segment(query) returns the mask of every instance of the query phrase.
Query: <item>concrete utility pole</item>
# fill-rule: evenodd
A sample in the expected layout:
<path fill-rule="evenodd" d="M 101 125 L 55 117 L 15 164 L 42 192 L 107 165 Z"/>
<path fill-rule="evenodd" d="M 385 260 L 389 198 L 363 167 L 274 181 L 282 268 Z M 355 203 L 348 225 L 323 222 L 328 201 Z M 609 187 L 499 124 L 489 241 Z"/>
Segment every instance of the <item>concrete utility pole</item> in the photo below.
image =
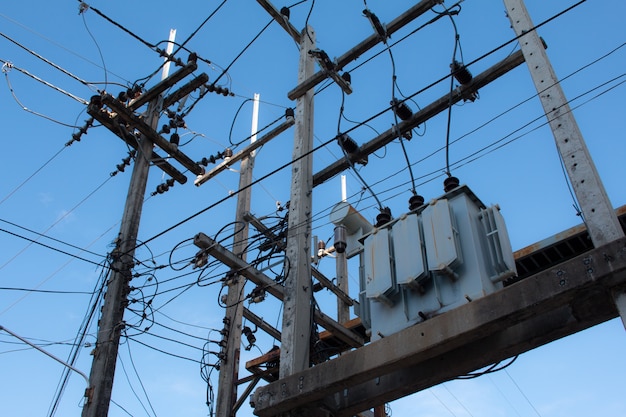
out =
<path fill-rule="evenodd" d="M 535 30 L 523 0 L 503 0 L 513 28 L 519 39 L 519 43 L 554 136 L 558 151 L 562 159 L 582 212 L 591 239 L 596 249 L 625 236 L 620 225 L 586 145 L 583 137 L 547 55 L 541 39 Z M 626 302 L 624 293 L 615 294 L 616 305 L 626 327 Z"/>
<path fill-rule="evenodd" d="M 288 270 L 285 282 L 284 308 L 280 358 L 280 378 L 290 375 L 309 367 L 310 339 L 312 323 L 312 284 L 310 259 L 312 184 L 313 112 L 314 93 L 312 89 L 297 99 L 295 133 L 293 153 L 292 178 L 286 253 Z M 315 61 L 308 51 L 315 49 L 315 34 L 312 28 L 308 27 L 302 31 L 298 79 L 300 83 L 313 75 Z"/>
<path fill-rule="evenodd" d="M 346 250 L 338 251 L 336 249 L 336 273 L 337 287 L 346 294 L 349 294 L 348 267 Z M 337 321 L 343 324 L 350 320 L 350 306 L 338 296 L 337 301 Z M 347 202 L 347 194 L 346 175 L 341 175 L 341 193 L 343 202 Z M 345 233 L 345 226 L 335 226 L 344 228 L 344 235 Z"/>
<path fill-rule="evenodd" d="M 224 338 L 227 342 L 225 349 L 225 355 L 220 364 L 216 413 L 217 416 L 229 417 L 236 415 L 234 407 L 237 401 L 237 385 L 240 357 L 240 350 L 242 334 L 242 319 L 244 306 L 241 299 L 246 281 L 245 277 L 238 274 L 229 286 L 226 301 L 225 328 L 229 329 Z M 245 261 L 247 242 L 249 231 L 249 224 L 245 219 L 245 215 L 250 211 L 252 174 L 255 160 L 254 152 L 250 152 L 247 156 L 242 159 L 240 165 L 240 174 L 239 189 L 243 191 L 238 194 L 236 220 L 233 249 L 233 253 Z M 252 142 L 256 140 L 258 104 L 259 94 L 255 94 L 252 129 Z"/>
<path fill-rule="evenodd" d="M 88 397 L 82 412 L 82 417 L 107 417 L 110 402 L 116 365 L 120 337 L 124 326 L 123 317 L 134 264 L 134 254 L 148 175 L 153 144 L 146 136 L 142 135 L 138 142 L 138 150 L 129 187 L 116 249 L 112 255 L 114 261 L 111 267 L 105 301 L 102 310 L 102 314 L 99 321 L 96 346 L 93 352 L 93 361 L 89 381 Z M 151 101 L 148 108 L 147 121 L 153 128 L 157 128 L 159 117 L 159 98 Z"/>

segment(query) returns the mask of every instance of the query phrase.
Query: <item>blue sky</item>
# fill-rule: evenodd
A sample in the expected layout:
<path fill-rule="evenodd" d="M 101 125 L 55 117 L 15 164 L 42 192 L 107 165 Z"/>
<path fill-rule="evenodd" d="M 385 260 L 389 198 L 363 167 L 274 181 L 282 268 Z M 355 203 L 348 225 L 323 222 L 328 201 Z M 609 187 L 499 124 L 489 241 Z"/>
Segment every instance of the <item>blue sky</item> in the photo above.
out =
<path fill-rule="evenodd" d="M 156 52 L 91 11 L 78 15 L 78 1 L 49 2 L 29 1 L 4 3 L 0 9 L 0 32 L 21 45 L 0 37 L 0 58 L 4 62 L 0 99 L 4 154 L 0 202 L 0 324 L 66 360 L 90 304 L 90 294 L 98 286 L 104 258 L 117 236 L 131 170 L 111 176 L 128 151 L 124 144 L 104 127 L 94 127 L 76 143 L 65 145 L 87 117 L 84 104 L 24 74 L 23 70 L 85 101 L 103 89 L 114 95 L 157 70 L 162 61 Z M 218 265 L 202 274 L 189 268 L 176 272 L 168 264 L 181 265 L 196 252 L 188 240 L 201 231 L 231 244 L 236 198 L 227 196 L 238 187 L 238 172 L 228 171 L 198 188 L 192 178 L 162 195 L 149 196 L 165 178 L 158 168 L 152 167 L 138 239 L 149 242 L 135 254 L 142 262 L 133 285 L 143 290 L 133 293 L 135 310 L 144 312 L 143 303 L 152 300 L 154 314 L 143 321 L 128 311 L 126 321 L 138 327 L 121 346 L 110 416 L 207 415 L 206 386 L 200 374 L 203 339 L 216 340 L 223 316 L 218 282 L 228 269 Z M 519 249 L 580 223 L 554 145 L 526 66 L 520 66 L 480 91 L 479 100 L 453 107 L 450 134 L 452 170 L 486 204 L 500 204 L 514 249 Z M 626 415 L 626 401 L 618 388 L 625 371 L 626 336 L 621 322 L 615 320 L 521 355 L 506 371 L 469 381 L 453 381 L 391 404 L 394 416 L 586 416 L 592 414 L 616 416 Z M 626 176 L 626 119 L 624 115 L 625 3 L 588 1 L 539 29 L 614 208 L 626 204 L 623 181 Z M 185 119 L 188 129 L 180 131 L 185 151 L 194 161 L 212 155 L 249 136 L 253 93 L 261 94 L 259 127 L 267 126 L 295 104 L 286 97 L 297 80 L 298 50 L 292 39 L 274 22 L 218 81 L 236 94 L 232 98 L 208 94 Z M 0 332 L 0 414 L 38 416 L 49 413 L 64 367 L 6 334 Z M 214 81 L 252 39 L 270 22 L 270 16 L 254 1 L 228 1 L 186 44 L 206 60 L 199 67 Z M 190 1 L 181 2 L 97 0 L 90 4 L 152 45 L 168 38 L 170 28 L 177 28 L 177 41 L 184 41 L 222 2 Z M 445 18 L 416 32 L 392 48 L 399 94 L 409 96 L 446 75 L 455 45 L 452 24 Z M 317 46 L 335 58 L 372 33 L 360 1 L 331 2 L 310 0 L 291 8 L 291 21 L 300 29 L 307 20 L 316 32 Z M 380 45 L 350 65 L 354 93 L 345 97 L 342 132 L 386 109 L 391 96 L 392 65 L 389 55 Z M 464 1 L 456 20 L 464 62 L 471 62 L 514 37 L 501 1 Z M 293 128 L 264 146 L 257 154 L 254 178 L 268 177 L 252 188 L 252 213 L 276 224 L 276 203 L 289 201 L 290 168 L 268 175 L 291 160 Z M 445 156 L 440 150 L 445 144 L 447 119 L 445 112 L 416 129 L 407 149 L 419 193 L 428 200 L 441 195 Z M 411 185 L 405 160 L 397 141 L 373 155 L 359 173 L 396 216 L 406 211 Z M 336 136 L 342 93 L 333 83 L 315 97 L 315 145 L 324 143 Z M 332 238 L 329 210 L 340 198 L 340 180 L 336 177 L 314 190 L 314 232 L 322 241 Z M 73 373 L 60 400 L 56 415 L 79 415 L 85 382 Z M 372 221 L 378 212 L 375 202 L 353 173 L 347 172 L 349 201 Z M 536 24 L 577 3 L 572 0 L 526 1 Z M 360 144 L 391 127 L 394 118 L 388 111 L 350 134 Z M 389 22 L 415 2 L 369 0 L 366 5 L 384 22 Z M 409 105 L 423 107 L 448 92 L 449 82 L 441 82 L 415 96 Z M 314 154 L 314 173 L 336 160 L 342 154 L 334 142 Z M 469 69 L 476 75 L 514 51 L 513 43 L 474 63 Z M 249 308 L 279 327 L 281 306 L 273 299 Z M 273 340 L 257 332 L 258 345 L 243 353 L 242 362 L 272 348 Z M 435 16 L 432 11 L 391 37 L 394 43 Z M 88 374 L 91 364 L 90 345 L 80 348 L 76 367 Z M 81 83 L 23 49 L 33 50 L 88 83 Z M 318 301 L 332 316 L 335 301 L 322 291 Z M 331 277 L 335 268 L 331 259 L 324 259 L 319 267 Z M 356 296 L 358 274 L 350 271 L 351 295 Z M 161 235 L 166 230 L 209 206 L 213 207 Z M 91 324 L 85 343 L 94 344 L 95 324 Z M 239 415 L 252 416 L 246 403 Z"/>

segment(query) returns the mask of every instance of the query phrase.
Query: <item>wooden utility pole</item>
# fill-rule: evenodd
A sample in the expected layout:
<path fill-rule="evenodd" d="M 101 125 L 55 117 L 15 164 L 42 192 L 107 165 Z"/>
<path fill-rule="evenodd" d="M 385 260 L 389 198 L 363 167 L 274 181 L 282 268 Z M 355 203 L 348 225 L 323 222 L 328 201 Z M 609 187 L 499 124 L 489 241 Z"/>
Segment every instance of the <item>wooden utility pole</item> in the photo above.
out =
<path fill-rule="evenodd" d="M 235 414 L 234 407 L 237 401 L 237 385 L 240 357 L 240 350 L 242 335 L 242 319 L 244 306 L 242 300 L 243 289 L 247 279 L 241 275 L 236 275 L 229 285 L 227 295 L 225 321 L 225 329 L 229 330 L 224 337 L 226 344 L 220 366 L 216 412 L 218 416 L 230 417 Z M 254 165 L 254 152 L 251 152 L 241 160 L 240 171 L 239 190 L 244 190 L 238 194 L 236 218 L 236 232 L 234 236 L 233 253 L 245 261 L 247 242 L 249 231 L 249 224 L 245 219 L 245 215 L 250 211 L 252 174 Z M 254 115 L 252 126 L 252 137 L 254 141 L 257 128 Z M 258 95 L 255 93 L 255 111 L 258 111 Z"/>
<path fill-rule="evenodd" d="M 552 67 L 542 42 L 533 25 L 523 0 L 503 0 L 513 28 L 519 39 L 519 43 L 555 139 L 557 149 L 562 160 L 571 183 L 591 239 L 596 249 L 625 236 L 586 145 L 558 79 Z M 614 295 L 615 303 L 626 327 L 626 297 L 622 291 Z"/>
<path fill-rule="evenodd" d="M 163 98 L 163 93 L 179 81 L 197 69 L 196 56 L 191 54 L 188 63 L 168 77 L 165 71 L 163 79 L 149 90 L 126 103 L 119 100 L 106 93 L 93 97 L 87 111 L 91 115 L 137 151 L 122 219 L 120 231 L 112 256 L 113 260 L 107 283 L 107 291 L 98 326 L 98 332 L 86 398 L 82 413 L 82 417 L 107 417 L 110 403 L 120 338 L 125 325 L 123 315 L 128 302 L 127 298 L 134 265 L 134 257 L 143 203 L 151 160 L 156 159 L 156 164 L 180 183 L 186 182 L 186 177 L 167 162 L 163 161 L 154 151 L 155 143 L 197 176 L 202 173 L 204 169 L 179 150 L 177 145 L 165 139 L 157 131 L 161 111 L 165 102 L 172 104 L 198 87 L 208 79 L 207 74 L 202 74 L 168 97 Z M 140 118 L 135 111 L 148 103 L 146 113 Z M 141 131 L 140 138 L 129 131 Z M 112 111 L 103 108 L 106 104 Z"/>
<path fill-rule="evenodd" d="M 138 142 L 138 150 L 133 169 L 116 248 L 112 255 L 113 261 L 107 284 L 107 290 L 100 320 L 99 320 L 96 346 L 93 352 L 93 361 L 89 381 L 88 396 L 82 411 L 82 417 L 107 417 L 110 401 L 116 365 L 120 337 L 124 326 L 123 318 L 134 264 L 134 256 L 143 202 L 146 189 L 153 144 L 146 136 L 142 135 Z M 148 108 L 148 122 L 154 129 L 158 125 L 159 115 L 159 98 L 151 101 Z"/>
<path fill-rule="evenodd" d="M 312 326 L 312 283 L 310 257 L 312 190 L 313 109 L 314 94 L 312 89 L 297 99 L 295 132 L 293 156 L 291 194 L 289 210 L 286 256 L 287 254 L 287 273 L 285 281 L 285 289 L 280 361 L 280 378 L 290 375 L 309 367 L 310 337 Z M 312 28 L 306 27 L 301 36 L 299 70 L 298 81 L 302 82 L 312 76 L 315 62 L 309 51 L 315 49 L 315 34 Z"/>

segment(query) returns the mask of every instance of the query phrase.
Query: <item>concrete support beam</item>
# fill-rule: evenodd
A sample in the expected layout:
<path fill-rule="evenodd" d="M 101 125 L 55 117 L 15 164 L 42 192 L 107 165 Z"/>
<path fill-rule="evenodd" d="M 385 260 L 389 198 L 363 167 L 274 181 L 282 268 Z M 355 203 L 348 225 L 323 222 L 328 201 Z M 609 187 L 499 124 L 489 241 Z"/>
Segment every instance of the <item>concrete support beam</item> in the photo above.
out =
<path fill-rule="evenodd" d="M 620 239 L 572 259 L 496 292 L 329 361 L 269 384 L 256 390 L 253 397 L 255 414 L 261 417 L 275 416 L 285 411 L 322 403 L 337 416 L 348 416 L 376 405 L 437 384 L 515 354 L 526 351 L 617 316 L 617 311 L 612 303 L 607 303 L 613 290 L 621 288 L 626 284 L 626 239 Z M 352 387 L 346 396 L 344 387 Z"/>

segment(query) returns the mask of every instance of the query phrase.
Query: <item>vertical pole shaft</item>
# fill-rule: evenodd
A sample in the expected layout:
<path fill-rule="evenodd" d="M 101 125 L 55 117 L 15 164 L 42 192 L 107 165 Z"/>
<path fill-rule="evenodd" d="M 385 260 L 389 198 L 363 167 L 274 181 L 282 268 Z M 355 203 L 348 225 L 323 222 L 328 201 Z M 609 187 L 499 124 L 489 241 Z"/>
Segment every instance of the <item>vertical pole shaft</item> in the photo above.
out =
<path fill-rule="evenodd" d="M 608 197 L 564 93 L 551 65 L 542 41 L 536 31 L 532 29 L 533 25 L 523 0 L 504 0 L 508 15 L 516 35 L 520 36 L 519 43 L 554 136 L 558 151 L 562 159 L 582 212 L 590 235 L 595 248 L 625 236 Z"/>
<path fill-rule="evenodd" d="M 531 29 L 533 25 L 523 0 L 504 0 L 506 10 L 516 35 L 520 36 L 519 43 L 529 69 L 554 136 L 559 154 L 562 159 L 582 212 L 588 232 L 595 247 L 599 247 L 620 238 L 624 237 L 624 233 L 603 185 L 563 91 L 549 60 L 542 41 L 536 31 Z M 615 293 L 614 300 L 623 322 L 626 323 L 626 304 L 624 300 L 625 294 Z"/>
<path fill-rule="evenodd" d="M 229 330 L 226 338 L 227 342 L 224 357 L 221 362 L 218 384 L 218 391 L 216 411 L 217 416 L 229 417 L 234 416 L 235 405 L 237 401 L 237 383 L 240 360 L 240 349 L 242 337 L 242 328 L 243 306 L 242 297 L 246 279 L 240 275 L 228 288 L 226 305 L 225 324 Z M 234 236 L 233 253 L 246 260 L 245 250 L 249 232 L 248 222 L 244 218 L 246 213 L 250 210 L 251 200 L 251 189 L 252 175 L 254 164 L 254 156 L 251 152 L 250 156 L 243 158 L 240 164 L 240 174 L 239 189 L 245 190 L 238 194 L 236 218 L 236 232 Z M 253 112 L 252 134 L 256 133 L 257 127 L 256 123 L 258 108 L 256 106 Z M 257 95 L 255 95 L 256 102 L 258 103 Z"/>
<path fill-rule="evenodd" d="M 97 342 L 93 354 L 92 366 L 89 381 L 88 397 L 82 411 L 82 417 L 106 417 L 109 409 L 121 333 L 124 328 L 123 316 L 127 302 L 127 297 L 134 264 L 134 255 L 150 163 L 153 144 L 143 135 L 139 140 L 139 148 L 135 160 L 122 220 L 117 246 L 113 254 L 113 261 L 107 284 L 106 296 L 98 326 Z M 155 128 L 158 124 L 158 113 L 159 100 L 154 100 L 149 104 L 148 113 L 148 123 Z"/>
<path fill-rule="evenodd" d="M 345 251 L 340 253 L 336 252 L 336 271 L 337 287 L 346 294 L 349 294 L 347 259 L 347 255 Z M 338 296 L 337 301 L 337 321 L 343 324 L 350 320 L 350 306 Z"/>
<path fill-rule="evenodd" d="M 336 251 L 336 273 L 337 285 L 345 294 L 349 294 L 348 272 L 347 255 L 344 250 L 340 253 Z M 350 320 L 350 314 L 349 310 L 350 306 L 345 303 L 339 296 L 337 299 L 337 319 L 339 323 L 344 323 Z M 347 183 L 345 175 L 341 175 L 341 201 L 346 202 L 347 200 Z"/>
<path fill-rule="evenodd" d="M 287 257 L 287 273 L 286 277 L 280 359 L 280 378 L 286 377 L 309 367 L 310 339 L 312 324 L 312 287 L 310 259 L 312 188 L 312 158 L 311 151 L 313 147 L 313 104 L 314 96 L 312 88 L 297 100 L 293 155 L 291 196 L 289 206 L 289 212 L 286 253 Z M 308 52 L 315 48 L 315 32 L 308 26 L 304 31 L 301 40 L 298 82 L 300 83 L 312 76 L 314 69 L 314 59 Z"/>

